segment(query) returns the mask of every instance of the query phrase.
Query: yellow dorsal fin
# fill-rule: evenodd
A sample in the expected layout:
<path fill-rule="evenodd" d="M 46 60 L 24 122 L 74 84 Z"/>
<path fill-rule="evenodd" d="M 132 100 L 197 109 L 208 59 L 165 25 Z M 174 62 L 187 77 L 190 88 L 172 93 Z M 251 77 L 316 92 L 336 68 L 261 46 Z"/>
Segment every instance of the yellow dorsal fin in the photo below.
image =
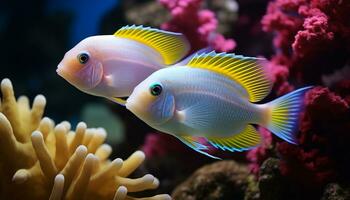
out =
<path fill-rule="evenodd" d="M 250 57 L 246 57 L 238 55 L 226 53 L 219 53 L 211 52 L 209 53 L 205 53 L 195 56 L 188 62 L 187 66 L 195 68 L 200 68 L 205 69 L 224 75 L 239 84 L 247 91 L 249 98 L 250 102 L 256 102 L 261 100 L 266 97 L 269 93 L 272 85 L 270 80 L 268 78 L 266 73 L 261 64 L 264 60 L 259 58 Z"/>
<path fill-rule="evenodd" d="M 131 26 L 125 26 L 118 30 L 114 35 L 115 36 L 129 39 L 134 40 L 149 46 L 153 48 L 160 53 L 164 60 L 164 63 L 168 65 L 175 63 L 181 59 L 189 52 L 190 48 L 190 44 L 186 38 L 183 34 L 179 33 L 170 32 L 148 27 L 143 27 L 142 25 L 138 26 L 133 25 Z"/>
<path fill-rule="evenodd" d="M 261 137 L 260 135 L 252 125 L 247 125 L 243 131 L 234 135 L 233 136 L 224 138 L 220 137 L 211 137 L 207 138 L 210 144 L 219 149 L 224 150 L 228 150 L 232 152 L 237 151 L 241 152 L 242 151 L 251 149 L 257 146 L 261 143 Z"/>

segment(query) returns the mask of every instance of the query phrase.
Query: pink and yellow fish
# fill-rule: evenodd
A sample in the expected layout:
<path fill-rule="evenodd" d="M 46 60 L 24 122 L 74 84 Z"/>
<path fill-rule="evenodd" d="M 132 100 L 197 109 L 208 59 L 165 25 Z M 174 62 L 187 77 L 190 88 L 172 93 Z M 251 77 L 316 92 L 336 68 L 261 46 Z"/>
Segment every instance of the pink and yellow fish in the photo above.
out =
<path fill-rule="evenodd" d="M 169 32 L 147 27 L 133 25 L 123 27 L 117 31 L 114 35 L 105 35 L 88 37 L 79 43 L 65 54 L 64 59 L 58 64 L 57 73 L 77 88 L 82 91 L 92 95 L 105 97 L 120 104 L 124 104 L 124 101 L 119 97 L 126 97 L 130 95 L 135 86 L 154 72 L 166 66 L 174 64 L 183 58 L 190 51 L 190 45 L 185 36 L 180 33 Z"/>
<path fill-rule="evenodd" d="M 193 56 L 188 62 L 182 65 L 161 69 L 155 72 L 137 86 L 127 100 L 126 107 L 138 117 L 153 128 L 176 137 L 196 151 L 214 158 L 218 158 L 205 151 L 211 146 L 222 150 L 235 151 L 241 151 L 251 149 L 257 146 L 261 143 L 262 138 L 253 125 L 259 125 L 265 127 L 280 138 L 291 143 L 296 143 L 295 129 L 297 128 L 298 116 L 303 106 L 303 95 L 310 87 L 304 87 L 265 104 L 256 104 L 267 96 L 270 92 L 272 84 L 261 65 L 262 59 L 239 56 L 232 54 L 211 52 Z"/>

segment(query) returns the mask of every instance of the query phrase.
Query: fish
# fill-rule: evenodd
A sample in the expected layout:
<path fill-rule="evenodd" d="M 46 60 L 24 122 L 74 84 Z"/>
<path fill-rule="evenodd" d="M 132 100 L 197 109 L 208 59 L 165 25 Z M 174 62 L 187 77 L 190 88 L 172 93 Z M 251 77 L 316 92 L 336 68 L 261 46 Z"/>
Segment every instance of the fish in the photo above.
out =
<path fill-rule="evenodd" d="M 220 150 L 234 152 L 239 152 L 255 148 L 260 145 L 263 139 L 256 129 L 256 126 L 263 126 L 283 140 L 297 145 L 296 132 L 299 114 L 303 108 L 303 96 L 312 86 L 303 87 L 267 103 L 259 103 L 271 92 L 272 84 L 264 67 L 265 59 L 238 55 L 231 53 L 222 53 L 210 52 L 195 55 L 184 65 L 161 69 L 155 72 L 134 88 L 126 103 L 126 108 L 140 119 L 153 128 L 164 133 L 174 136 L 194 150 L 215 159 L 221 159 L 209 153 L 209 149 L 213 147 Z"/>
<path fill-rule="evenodd" d="M 104 97 L 122 105 L 126 104 L 122 97 L 129 97 L 135 86 L 154 72 L 162 68 L 175 64 L 186 56 L 190 49 L 190 44 L 186 38 L 182 33 L 178 33 L 160 30 L 155 28 L 132 25 L 133 26 L 125 26 L 121 28 L 112 35 L 101 35 L 88 37 L 80 42 L 65 54 L 61 62 L 58 64 L 56 72 L 68 82 L 80 90 L 91 95 Z"/>

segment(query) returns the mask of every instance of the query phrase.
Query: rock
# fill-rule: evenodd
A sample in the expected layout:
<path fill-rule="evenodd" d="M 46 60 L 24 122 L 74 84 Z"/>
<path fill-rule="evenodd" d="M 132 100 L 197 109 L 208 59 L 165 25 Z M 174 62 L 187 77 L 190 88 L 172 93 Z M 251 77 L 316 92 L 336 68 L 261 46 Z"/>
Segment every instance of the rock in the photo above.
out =
<path fill-rule="evenodd" d="M 174 200 L 221 200 L 244 199 L 246 188 L 247 190 L 248 182 L 249 171 L 246 165 L 239 164 L 233 161 L 219 161 L 202 167 L 198 170 L 184 182 L 177 187 L 174 191 L 172 195 Z"/>
<path fill-rule="evenodd" d="M 322 200 L 350 200 L 350 188 L 349 186 L 343 187 L 345 186 L 340 185 L 337 183 L 331 183 L 327 185 L 324 191 L 323 196 L 321 199 Z"/>
<path fill-rule="evenodd" d="M 283 181 L 279 170 L 279 166 L 280 160 L 275 158 L 268 158 L 262 165 L 260 169 L 259 186 L 260 191 L 261 199 L 266 200 L 279 199 L 283 199 L 284 195 L 284 189 L 283 184 L 281 184 Z"/>

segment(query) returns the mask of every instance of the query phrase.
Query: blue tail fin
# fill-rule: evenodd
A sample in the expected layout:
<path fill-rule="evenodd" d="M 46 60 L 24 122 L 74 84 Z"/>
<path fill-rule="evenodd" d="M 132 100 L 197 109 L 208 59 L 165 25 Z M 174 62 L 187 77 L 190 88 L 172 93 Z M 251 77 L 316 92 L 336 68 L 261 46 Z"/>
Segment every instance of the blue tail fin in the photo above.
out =
<path fill-rule="evenodd" d="M 296 130 L 298 125 L 298 121 L 299 115 L 303 107 L 304 95 L 311 87 L 304 87 L 292 92 L 285 95 L 267 104 L 270 111 L 270 119 L 266 127 L 273 133 L 282 139 L 290 143 L 297 144 L 296 135 Z"/>

